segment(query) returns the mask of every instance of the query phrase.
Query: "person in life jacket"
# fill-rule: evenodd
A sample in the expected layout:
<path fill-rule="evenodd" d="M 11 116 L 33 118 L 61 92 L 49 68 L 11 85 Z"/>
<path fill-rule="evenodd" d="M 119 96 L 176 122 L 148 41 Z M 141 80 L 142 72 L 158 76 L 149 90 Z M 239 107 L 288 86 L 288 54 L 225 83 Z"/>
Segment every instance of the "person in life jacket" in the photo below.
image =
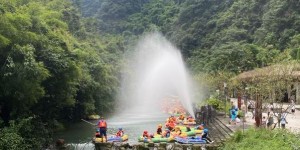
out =
<path fill-rule="evenodd" d="M 159 124 L 157 130 L 157 132 L 156 133 L 160 135 L 162 134 L 162 124 Z"/>
<path fill-rule="evenodd" d="M 181 131 L 180 127 L 175 127 L 175 134 L 174 132 L 173 136 L 177 136 L 181 135 L 182 131 Z"/>
<path fill-rule="evenodd" d="M 168 125 L 169 130 L 172 131 L 175 127 L 176 125 L 173 120 L 169 120 Z"/>
<path fill-rule="evenodd" d="M 163 137 L 169 138 L 170 136 L 170 130 L 168 128 L 164 130 L 166 131 L 163 132 Z"/>
<path fill-rule="evenodd" d="M 172 115 L 171 118 L 173 122 L 176 122 L 177 121 L 176 117 Z"/>
<path fill-rule="evenodd" d="M 205 128 L 202 133 L 201 138 L 207 142 L 208 143 L 212 143 L 215 142 L 211 140 L 208 136 L 208 129 Z"/>
<path fill-rule="evenodd" d="M 143 137 L 146 138 L 150 137 L 149 136 L 148 131 L 144 131 L 143 133 Z"/>
<path fill-rule="evenodd" d="M 103 115 L 98 122 L 97 125 L 100 131 L 100 136 L 102 139 L 104 135 L 106 141 L 107 143 L 107 134 L 106 133 L 107 129 L 107 125 L 106 120 L 105 122 Z M 104 143 L 104 140 L 103 141 Z"/>
<path fill-rule="evenodd" d="M 95 137 L 98 138 L 100 138 L 100 129 L 96 129 Z"/>
<path fill-rule="evenodd" d="M 124 131 L 121 129 L 123 128 L 119 128 L 119 130 L 116 134 L 116 136 L 121 137 L 124 135 Z"/>
<path fill-rule="evenodd" d="M 182 121 L 183 121 L 185 117 L 184 116 L 183 114 L 179 114 L 181 115 L 177 118 Z"/>

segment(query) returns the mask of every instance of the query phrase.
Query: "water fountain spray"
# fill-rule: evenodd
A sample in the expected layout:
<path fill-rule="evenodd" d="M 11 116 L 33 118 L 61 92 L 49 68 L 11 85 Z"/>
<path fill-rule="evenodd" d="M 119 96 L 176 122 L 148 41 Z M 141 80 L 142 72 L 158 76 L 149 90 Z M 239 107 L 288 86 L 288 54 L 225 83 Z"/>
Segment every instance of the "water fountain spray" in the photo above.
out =
<path fill-rule="evenodd" d="M 146 35 L 142 38 L 141 38 L 136 46 L 134 56 L 130 59 L 131 61 L 129 68 L 123 76 L 123 83 L 120 96 L 122 108 L 120 109 L 138 113 L 147 113 L 160 111 L 162 100 L 169 96 L 176 96 L 190 115 L 194 117 L 191 92 L 192 86 L 189 74 L 185 67 L 180 51 L 174 46 L 164 37 L 159 33 L 155 32 Z"/>

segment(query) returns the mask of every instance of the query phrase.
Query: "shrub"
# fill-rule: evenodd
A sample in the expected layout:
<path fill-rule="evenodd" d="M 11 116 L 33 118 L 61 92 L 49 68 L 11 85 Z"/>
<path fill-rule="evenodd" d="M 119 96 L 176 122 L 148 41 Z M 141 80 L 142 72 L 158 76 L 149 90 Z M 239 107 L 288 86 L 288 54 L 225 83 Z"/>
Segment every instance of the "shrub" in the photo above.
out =
<path fill-rule="evenodd" d="M 0 149 L 7 150 L 12 150 L 19 149 L 17 150 L 30 149 L 41 149 L 48 146 L 46 145 L 50 142 L 50 137 L 51 137 L 48 131 L 43 124 L 42 121 L 36 118 L 35 118 L 30 117 L 25 119 L 21 119 L 17 121 L 10 121 L 10 126 L 0 129 L 1 136 L 0 137 Z"/>
<path fill-rule="evenodd" d="M 224 111 L 225 107 L 224 100 L 221 100 L 214 97 L 210 97 L 210 98 L 206 100 L 206 102 L 208 105 L 212 105 L 214 109 L 222 111 Z M 231 107 L 229 102 L 227 102 L 226 105 L 226 110 L 229 110 L 230 106 Z"/>
<path fill-rule="evenodd" d="M 213 106 L 213 108 L 217 110 L 221 110 L 222 108 L 222 102 L 220 100 L 213 97 L 212 97 L 207 100 L 207 104 Z"/>
<path fill-rule="evenodd" d="M 1 135 L 0 138 L 0 149 L 7 150 L 14 150 L 18 149 L 22 150 L 23 149 L 24 139 L 12 128 L 5 128 L 1 130 L 0 131 Z"/>

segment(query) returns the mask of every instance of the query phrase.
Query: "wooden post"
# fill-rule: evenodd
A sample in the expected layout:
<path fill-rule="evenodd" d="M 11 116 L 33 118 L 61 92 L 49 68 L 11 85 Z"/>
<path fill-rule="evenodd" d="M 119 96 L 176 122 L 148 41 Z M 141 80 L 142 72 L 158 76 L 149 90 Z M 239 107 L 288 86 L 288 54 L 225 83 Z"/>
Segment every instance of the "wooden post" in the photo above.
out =
<path fill-rule="evenodd" d="M 292 90 L 291 85 L 288 85 L 287 88 L 288 102 L 290 102 L 291 94 Z"/>
<path fill-rule="evenodd" d="M 241 108 L 241 99 L 242 95 L 241 97 L 242 94 L 240 90 L 238 93 L 238 99 L 237 106 L 240 110 Z"/>
<path fill-rule="evenodd" d="M 300 86 L 299 82 L 297 82 L 295 83 L 296 89 L 296 97 L 295 102 L 296 104 L 300 104 Z"/>
<path fill-rule="evenodd" d="M 261 98 L 259 94 L 257 92 L 256 94 L 256 100 L 255 113 L 255 117 L 256 127 L 259 127 L 261 125 L 262 117 L 262 111 L 261 113 L 262 103 Z"/>

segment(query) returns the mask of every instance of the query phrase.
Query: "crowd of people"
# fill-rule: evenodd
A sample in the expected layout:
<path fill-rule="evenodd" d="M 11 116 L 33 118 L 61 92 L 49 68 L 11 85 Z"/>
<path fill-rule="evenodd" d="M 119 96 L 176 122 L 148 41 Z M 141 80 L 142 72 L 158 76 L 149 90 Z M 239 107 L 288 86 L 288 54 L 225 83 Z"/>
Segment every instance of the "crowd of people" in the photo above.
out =
<path fill-rule="evenodd" d="M 164 126 L 161 124 L 160 123 L 157 127 L 156 133 L 151 133 L 146 130 L 143 132 L 142 137 L 145 139 L 143 140 L 151 141 L 151 139 L 156 137 L 165 138 L 173 138 L 178 137 L 183 138 L 187 138 L 186 132 L 192 131 L 191 130 L 192 127 L 196 129 L 194 130 L 200 130 L 204 131 L 202 132 L 198 135 L 195 136 L 195 138 L 200 138 L 204 140 L 208 143 L 212 143 L 213 141 L 209 138 L 208 133 L 208 129 L 204 127 L 204 124 L 197 125 L 193 124 L 194 125 L 186 124 L 185 126 L 184 122 L 195 122 L 195 120 L 192 116 L 188 116 L 186 117 L 184 112 L 184 114 L 180 114 L 177 118 L 173 115 L 170 116 L 165 123 Z"/>
<path fill-rule="evenodd" d="M 295 110 L 296 112 L 295 104 L 293 100 L 292 99 L 290 103 L 287 107 L 283 107 L 283 105 L 278 105 L 274 106 L 274 103 L 268 103 L 264 106 L 262 110 L 263 110 L 261 122 L 261 126 L 270 129 L 274 129 L 277 125 L 283 129 L 287 128 L 286 127 L 286 124 L 288 124 L 287 117 L 288 114 L 291 114 L 293 116 L 290 118 L 295 118 Z M 250 100 L 248 103 L 248 107 L 242 100 L 241 103 L 240 109 L 235 105 L 233 101 L 231 101 L 231 106 L 229 110 L 230 119 L 229 124 L 234 124 L 234 125 L 238 123 L 242 120 L 242 121 L 246 122 L 246 117 L 247 109 L 252 115 L 252 119 L 256 118 L 255 117 L 255 102 Z"/>
<path fill-rule="evenodd" d="M 195 135 L 195 138 L 200 138 L 204 140 L 208 143 L 212 143 L 213 141 L 209 138 L 208 133 L 208 129 L 204 127 L 204 124 L 196 125 L 195 124 L 189 125 L 190 124 L 184 125 L 185 122 L 191 123 L 195 122 L 195 119 L 191 116 L 185 116 L 185 112 L 184 114 L 180 114 L 177 118 L 176 116 L 172 115 L 168 118 L 167 119 L 164 125 L 162 124 L 158 124 L 157 128 L 155 133 L 151 133 L 147 131 L 148 130 L 143 131 L 142 136 L 145 140 L 150 141 L 154 138 L 158 137 L 163 138 L 170 138 L 174 139 L 176 137 L 187 138 L 187 134 L 186 133 L 191 131 L 191 128 L 195 128 L 193 130 L 203 131 L 197 134 L 199 135 Z M 102 140 L 99 142 L 107 142 L 107 123 L 103 116 L 96 124 L 97 128 L 95 135 L 95 138 L 98 138 Z M 117 137 L 121 137 L 125 134 L 122 128 L 119 128 L 116 134 L 114 135 Z"/>
<path fill-rule="evenodd" d="M 185 110 L 181 103 L 177 97 L 167 97 L 162 100 L 161 108 L 162 112 L 166 113 L 175 114 L 184 114 L 185 112 Z"/>

